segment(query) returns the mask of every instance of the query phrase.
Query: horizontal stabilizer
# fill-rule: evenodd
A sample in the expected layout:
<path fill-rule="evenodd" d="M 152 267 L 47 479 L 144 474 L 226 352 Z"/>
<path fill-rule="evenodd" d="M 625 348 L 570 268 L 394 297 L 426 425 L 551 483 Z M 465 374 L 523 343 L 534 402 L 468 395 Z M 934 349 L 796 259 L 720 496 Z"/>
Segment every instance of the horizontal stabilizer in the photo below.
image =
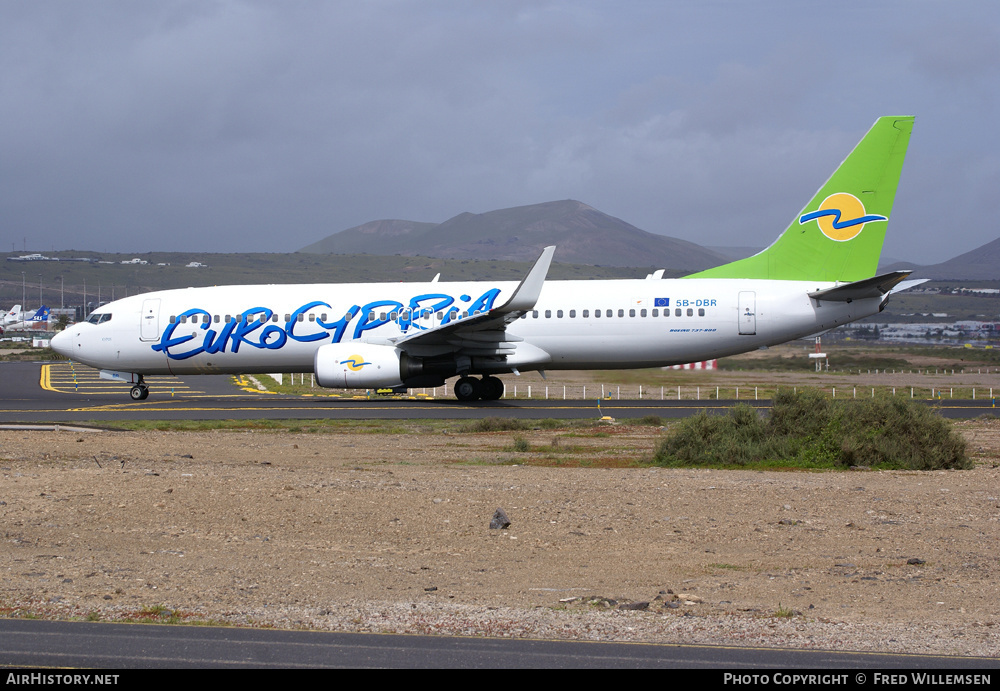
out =
<path fill-rule="evenodd" d="M 892 294 L 899 293 L 927 282 L 932 279 L 925 278 L 923 279 L 916 279 L 906 280 L 899 283 L 889 292 Z"/>
<path fill-rule="evenodd" d="M 809 297 L 819 300 L 849 302 L 856 300 L 870 298 L 880 298 L 892 291 L 894 287 L 912 273 L 911 271 L 898 271 L 818 291 L 809 293 Z"/>

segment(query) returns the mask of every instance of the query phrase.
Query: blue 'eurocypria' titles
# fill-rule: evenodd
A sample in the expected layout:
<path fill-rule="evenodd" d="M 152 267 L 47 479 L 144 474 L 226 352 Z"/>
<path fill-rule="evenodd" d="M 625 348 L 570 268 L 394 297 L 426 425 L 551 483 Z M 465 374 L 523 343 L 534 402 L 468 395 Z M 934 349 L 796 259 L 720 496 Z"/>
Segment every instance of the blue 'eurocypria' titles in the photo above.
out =
<path fill-rule="evenodd" d="M 233 320 L 221 326 L 220 332 L 212 328 L 212 315 L 208 310 L 195 307 L 180 313 L 151 348 L 174 360 L 182 360 L 201 354 L 238 353 L 242 344 L 253 348 L 275 350 L 282 348 L 290 340 L 305 343 L 323 341 L 329 338 L 332 343 L 341 343 L 353 322 L 352 340 L 358 339 L 365 333 L 391 323 L 397 325 L 400 333 L 406 333 L 410 328 L 424 330 L 429 327 L 419 324 L 421 315 L 443 313 L 440 325 L 446 324 L 457 318 L 462 311 L 472 314 L 491 310 L 501 289 L 493 287 L 474 300 L 467 294 L 458 298 L 442 293 L 429 293 L 413 296 L 407 304 L 394 300 L 378 300 L 362 305 L 353 304 L 339 320 L 330 323 L 318 318 L 313 321 L 299 321 L 300 316 L 319 308 L 333 309 L 329 303 L 318 300 L 307 302 L 291 313 L 283 326 L 271 322 L 276 312 L 270 308 L 259 306 L 244 310 Z M 197 327 L 205 332 L 201 340 L 195 332 L 174 338 L 176 328 L 189 320 L 198 321 L 198 317 L 205 317 Z M 460 302 L 468 305 L 461 308 L 455 305 Z"/>

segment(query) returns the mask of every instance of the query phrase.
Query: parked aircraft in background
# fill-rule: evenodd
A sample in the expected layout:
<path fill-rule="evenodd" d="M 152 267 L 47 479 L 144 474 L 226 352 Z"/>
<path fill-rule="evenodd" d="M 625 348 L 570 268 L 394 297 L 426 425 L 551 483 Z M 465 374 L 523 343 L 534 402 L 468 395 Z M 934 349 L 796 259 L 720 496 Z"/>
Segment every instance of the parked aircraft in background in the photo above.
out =
<path fill-rule="evenodd" d="M 50 313 L 49 308 L 43 305 L 38 310 L 21 314 L 21 319 L 4 325 L 5 331 L 14 331 L 46 328 Z M 19 310 L 20 305 L 14 307 Z"/>
<path fill-rule="evenodd" d="M 141 400 L 148 395 L 144 374 L 314 372 L 321 387 L 354 388 L 437 386 L 457 375 L 454 391 L 460 400 L 500 399 L 504 386 L 496 374 L 534 370 L 634 368 L 662 366 L 712 359 L 797 339 L 875 314 L 909 272 L 875 274 L 914 118 L 883 117 L 875 125 L 772 245 L 754 256 L 678 279 L 568 281 L 545 280 L 555 249 L 547 246 L 521 283 L 499 281 L 238 286 L 159 291 L 118 300 L 94 310 L 87 321 L 74 325 L 52 338 L 51 347 L 63 355 L 102 371 L 102 376 L 132 383 L 131 398 Z"/>
<path fill-rule="evenodd" d="M 23 321 L 22 310 L 22 305 L 18 304 L 11 307 L 13 308 L 4 314 L 0 322 L 0 326 L 6 327 L 6 326 L 15 322 Z"/>

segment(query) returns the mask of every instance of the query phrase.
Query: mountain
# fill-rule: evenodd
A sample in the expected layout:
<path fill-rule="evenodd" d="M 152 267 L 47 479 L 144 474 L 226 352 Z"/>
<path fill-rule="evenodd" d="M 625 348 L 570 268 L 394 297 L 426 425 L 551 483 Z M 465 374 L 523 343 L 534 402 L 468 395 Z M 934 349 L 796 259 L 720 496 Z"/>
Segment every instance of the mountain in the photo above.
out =
<path fill-rule="evenodd" d="M 395 247 L 395 243 L 415 244 L 421 236 L 438 225 L 434 223 L 425 223 L 401 220 L 379 220 L 369 222 L 337 233 L 299 250 L 305 253 L 334 254 L 396 254 L 395 251 L 377 251 L 381 249 L 389 250 Z M 387 248 L 384 243 L 391 243 Z"/>
<path fill-rule="evenodd" d="M 915 278 L 926 278 L 938 280 L 995 280 L 1000 279 L 1000 238 L 971 251 L 938 264 L 917 267 L 912 275 Z M 915 268 L 913 264 L 900 263 L 886 267 L 887 270 L 897 270 L 909 268 Z"/>
<path fill-rule="evenodd" d="M 695 271 L 725 263 L 728 259 L 723 255 L 690 242 L 647 232 L 577 201 L 565 200 L 498 210 L 481 214 L 463 213 L 439 224 L 397 220 L 374 221 L 339 232 L 300 250 L 306 253 L 320 253 L 422 256 L 455 259 L 489 259 L 533 262 L 544 246 L 556 244 L 558 262 L 607 266 L 648 267 Z"/>

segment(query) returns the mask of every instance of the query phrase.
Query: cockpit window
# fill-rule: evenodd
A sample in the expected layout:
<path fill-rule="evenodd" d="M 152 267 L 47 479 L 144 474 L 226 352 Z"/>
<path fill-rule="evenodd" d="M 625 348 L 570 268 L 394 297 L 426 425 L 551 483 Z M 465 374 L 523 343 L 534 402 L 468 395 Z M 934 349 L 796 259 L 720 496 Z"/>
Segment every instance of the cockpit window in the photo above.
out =
<path fill-rule="evenodd" d="M 88 323 L 95 324 L 99 324 L 104 323 L 110 321 L 112 317 L 112 313 L 93 313 L 87 320 Z"/>

